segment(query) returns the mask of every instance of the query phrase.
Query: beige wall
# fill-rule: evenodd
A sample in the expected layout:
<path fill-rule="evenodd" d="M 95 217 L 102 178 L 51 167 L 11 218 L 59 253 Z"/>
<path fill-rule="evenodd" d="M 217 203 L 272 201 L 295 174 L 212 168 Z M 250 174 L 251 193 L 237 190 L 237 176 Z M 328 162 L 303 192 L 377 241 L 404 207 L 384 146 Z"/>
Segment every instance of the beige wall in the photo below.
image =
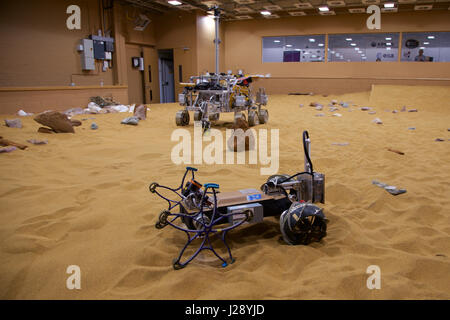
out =
<path fill-rule="evenodd" d="M 373 63 L 369 62 L 297 63 L 262 63 L 262 36 L 271 36 L 300 35 L 335 33 L 371 33 L 366 27 L 367 14 L 356 14 L 352 15 L 291 17 L 282 19 L 237 21 L 225 23 L 225 67 L 234 71 L 241 69 L 248 73 L 266 74 L 270 72 L 272 79 L 261 80 L 260 84 L 266 86 L 268 93 L 307 92 L 336 93 L 369 90 L 372 83 L 443 85 L 450 85 L 450 63 L 434 63 L 414 64 L 405 62 Z M 382 14 L 381 23 L 382 29 L 376 32 L 423 31 L 450 31 L 450 12 L 435 12 L 421 12 L 390 14 Z"/>

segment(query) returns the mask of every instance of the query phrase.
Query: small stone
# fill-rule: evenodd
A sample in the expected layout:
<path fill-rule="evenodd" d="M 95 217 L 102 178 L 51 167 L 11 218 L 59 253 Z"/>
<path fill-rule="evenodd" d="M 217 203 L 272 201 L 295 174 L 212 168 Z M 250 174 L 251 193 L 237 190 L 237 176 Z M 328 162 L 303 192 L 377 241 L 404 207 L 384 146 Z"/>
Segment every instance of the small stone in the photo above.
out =
<path fill-rule="evenodd" d="M 9 147 L 4 147 L 0 148 L 0 153 L 7 153 L 17 150 L 18 148 L 14 146 L 7 146 Z"/>
<path fill-rule="evenodd" d="M 360 110 L 363 111 L 368 111 L 372 109 L 371 107 L 361 107 Z"/>
<path fill-rule="evenodd" d="M 391 112 L 395 114 L 399 112 L 397 110 L 393 110 L 393 111 Z"/>
<path fill-rule="evenodd" d="M 135 116 L 131 116 L 133 117 L 128 117 L 122 120 L 121 123 L 121 124 L 132 125 L 138 125 L 139 121 L 139 118 Z"/>
<path fill-rule="evenodd" d="M 134 116 L 138 117 L 140 121 L 141 120 L 146 120 L 147 114 L 147 106 L 145 105 L 140 105 L 134 109 Z"/>
<path fill-rule="evenodd" d="M 349 106 L 349 104 L 345 102 L 341 102 L 342 103 L 340 105 L 344 108 L 348 108 Z"/>
<path fill-rule="evenodd" d="M 319 104 L 316 102 L 311 102 L 309 105 L 309 106 L 314 107 L 315 107 Z"/>
<path fill-rule="evenodd" d="M 97 130 L 99 128 L 97 124 L 96 123 L 92 123 L 90 128 L 92 129 L 90 130 Z"/>
<path fill-rule="evenodd" d="M 382 119 L 376 118 L 373 120 L 372 119 L 372 123 L 381 124 L 382 124 L 384 123 L 380 120 Z"/>
<path fill-rule="evenodd" d="M 345 143 L 332 143 L 332 145 L 341 146 L 346 146 L 350 144 L 347 142 L 343 142 Z"/>
<path fill-rule="evenodd" d="M 22 123 L 20 119 L 16 119 L 8 120 L 10 119 L 5 119 L 5 123 L 7 127 L 16 128 L 22 128 Z"/>
<path fill-rule="evenodd" d="M 412 109 L 408 110 L 408 112 L 418 112 L 418 110 L 416 109 Z"/>
<path fill-rule="evenodd" d="M 318 117 L 323 117 L 326 115 L 323 113 L 319 113 L 314 116 Z"/>
<path fill-rule="evenodd" d="M 342 114 L 338 113 L 334 113 L 332 116 L 338 117 L 342 117 Z"/>
<path fill-rule="evenodd" d="M 79 120 L 73 119 L 71 119 L 72 126 L 81 126 L 82 124 L 83 123 Z"/>
<path fill-rule="evenodd" d="M 399 111 L 403 112 L 406 112 L 406 106 L 403 106 L 401 110 Z"/>
<path fill-rule="evenodd" d="M 336 100 L 331 100 L 331 104 L 334 105 L 335 105 L 339 102 Z"/>
<path fill-rule="evenodd" d="M 300 109 L 301 108 L 305 106 L 302 104 L 299 105 Z"/>
<path fill-rule="evenodd" d="M 417 128 L 413 127 L 409 127 L 408 130 L 415 130 Z"/>
<path fill-rule="evenodd" d="M 52 129 L 45 127 L 40 127 L 38 130 L 39 133 L 43 133 L 50 134 L 55 133 Z"/>
<path fill-rule="evenodd" d="M 35 145 L 43 145 L 48 144 L 48 140 L 43 140 L 31 139 L 26 141 L 28 142 Z"/>
<path fill-rule="evenodd" d="M 374 111 L 369 111 L 368 114 L 372 114 L 370 115 L 375 114 L 377 113 Z"/>
<path fill-rule="evenodd" d="M 34 114 L 32 113 L 28 113 L 23 110 L 19 110 L 17 114 L 20 116 L 24 117 L 25 116 L 30 116 Z"/>
<path fill-rule="evenodd" d="M 37 115 L 34 119 L 37 122 L 52 129 L 57 133 L 75 133 L 71 122 L 66 115 L 59 112 L 53 111 L 47 111 Z"/>
<path fill-rule="evenodd" d="M 330 112 L 334 112 L 340 110 L 336 107 L 330 107 L 329 110 Z"/>
<path fill-rule="evenodd" d="M 69 116 L 78 115 L 85 113 L 83 112 L 85 111 L 81 108 L 72 108 L 67 110 L 63 113 Z"/>
<path fill-rule="evenodd" d="M 436 138 L 435 141 L 437 142 L 441 142 L 446 141 L 444 139 Z"/>
<path fill-rule="evenodd" d="M 323 108 L 323 106 L 319 105 L 315 107 L 316 110 L 321 111 Z"/>
<path fill-rule="evenodd" d="M 394 186 L 391 186 L 384 183 L 379 182 L 375 180 L 373 180 L 372 183 L 373 184 L 378 186 L 379 187 L 384 189 L 394 196 L 408 192 L 405 190 L 407 189 L 398 189 Z"/>

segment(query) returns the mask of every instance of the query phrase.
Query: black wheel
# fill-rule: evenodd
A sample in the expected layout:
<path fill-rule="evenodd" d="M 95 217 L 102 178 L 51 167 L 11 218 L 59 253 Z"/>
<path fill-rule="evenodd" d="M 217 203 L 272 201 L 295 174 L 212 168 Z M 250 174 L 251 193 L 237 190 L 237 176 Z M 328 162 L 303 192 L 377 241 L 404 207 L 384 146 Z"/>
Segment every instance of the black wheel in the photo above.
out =
<path fill-rule="evenodd" d="M 170 213 L 169 211 L 165 210 L 160 213 L 158 220 L 155 225 L 156 229 L 161 229 L 168 225 L 168 221 L 167 223 L 167 218 Z"/>
<path fill-rule="evenodd" d="M 285 242 L 291 245 L 300 245 L 298 244 L 306 245 L 315 241 L 319 241 L 326 236 L 326 231 L 327 227 L 325 215 L 323 213 L 322 209 L 310 203 L 306 203 L 294 202 L 289 209 L 284 212 L 283 213 L 280 218 L 280 229 Z"/>
<path fill-rule="evenodd" d="M 202 119 L 203 114 L 202 111 L 198 110 L 194 112 L 194 121 L 201 121 Z"/>
<path fill-rule="evenodd" d="M 259 122 L 260 124 L 264 124 L 268 122 L 269 118 L 269 115 L 268 110 L 264 109 L 261 109 L 259 113 Z"/>
<path fill-rule="evenodd" d="M 189 124 L 190 120 L 189 112 L 186 110 L 181 110 L 176 113 L 176 125 L 179 126 L 186 126 Z"/>
<path fill-rule="evenodd" d="M 252 110 L 248 112 L 248 122 L 250 127 L 254 126 L 259 125 L 260 122 L 259 121 L 258 113 L 255 111 Z"/>
<path fill-rule="evenodd" d="M 179 260 L 178 259 L 174 259 L 173 262 L 173 266 L 174 270 L 179 270 L 184 268 L 185 266 L 180 264 Z"/>

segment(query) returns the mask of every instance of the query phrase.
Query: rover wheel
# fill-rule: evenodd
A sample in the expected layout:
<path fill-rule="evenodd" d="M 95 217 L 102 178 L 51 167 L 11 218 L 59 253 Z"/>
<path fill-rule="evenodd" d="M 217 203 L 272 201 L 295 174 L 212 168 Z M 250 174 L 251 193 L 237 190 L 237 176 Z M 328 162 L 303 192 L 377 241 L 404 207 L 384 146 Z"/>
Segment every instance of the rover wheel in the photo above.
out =
<path fill-rule="evenodd" d="M 310 203 L 306 203 L 294 202 L 288 210 L 284 211 L 280 218 L 280 229 L 285 242 L 291 245 L 300 245 L 298 244 L 306 245 L 314 241 L 319 241 L 326 236 L 326 230 L 327 228 L 325 215 L 323 213 L 322 209 Z"/>
<path fill-rule="evenodd" d="M 258 125 L 260 123 L 259 120 L 258 114 L 257 112 L 252 110 L 253 111 L 249 111 L 248 116 L 248 122 L 250 127 Z"/>
<path fill-rule="evenodd" d="M 189 124 L 190 120 L 189 112 L 186 110 L 181 110 L 176 113 L 176 125 L 179 126 L 186 126 Z"/>
<path fill-rule="evenodd" d="M 269 118 L 269 115 L 268 110 L 264 109 L 261 109 L 259 113 L 259 122 L 260 124 L 264 124 L 268 122 Z"/>
<path fill-rule="evenodd" d="M 241 112 L 236 112 L 238 113 L 235 113 L 234 119 L 235 123 L 238 119 L 246 120 L 245 114 Z"/>
<path fill-rule="evenodd" d="M 218 113 L 213 113 L 215 114 L 210 114 L 209 117 L 209 121 L 215 121 L 219 120 L 220 114 Z"/>
<path fill-rule="evenodd" d="M 194 112 L 194 121 L 201 121 L 202 119 L 203 114 L 202 111 L 198 110 Z"/>

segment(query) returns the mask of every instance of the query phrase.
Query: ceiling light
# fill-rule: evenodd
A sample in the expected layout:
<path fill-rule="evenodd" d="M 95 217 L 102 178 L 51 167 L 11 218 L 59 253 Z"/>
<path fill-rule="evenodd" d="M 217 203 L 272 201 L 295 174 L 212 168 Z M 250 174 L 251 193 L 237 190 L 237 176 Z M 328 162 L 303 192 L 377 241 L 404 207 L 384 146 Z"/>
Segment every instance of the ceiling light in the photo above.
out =
<path fill-rule="evenodd" d="M 172 5 L 177 6 L 183 4 L 179 1 L 168 1 L 168 3 Z"/>
<path fill-rule="evenodd" d="M 425 49 L 427 47 L 421 47 L 418 49 Z"/>
<path fill-rule="evenodd" d="M 287 44 L 286 47 L 292 47 L 292 45 L 291 44 Z"/>
<path fill-rule="evenodd" d="M 274 40 L 274 43 L 280 43 L 282 41 L 278 40 Z"/>
<path fill-rule="evenodd" d="M 429 42 L 425 42 L 422 44 L 426 45 L 431 44 Z"/>
<path fill-rule="evenodd" d="M 391 43 L 386 43 L 387 46 L 391 46 L 393 44 Z"/>
<path fill-rule="evenodd" d="M 354 43 L 349 44 L 352 46 L 356 46 L 356 44 Z"/>
<path fill-rule="evenodd" d="M 319 47 L 323 47 L 325 45 L 321 43 L 318 44 Z"/>
<path fill-rule="evenodd" d="M 429 36 L 426 38 L 431 39 L 435 39 L 435 36 Z"/>
<path fill-rule="evenodd" d="M 391 50 L 391 47 L 387 47 L 386 50 Z"/>
<path fill-rule="evenodd" d="M 271 12 L 267 11 L 261 11 L 260 13 L 265 16 L 267 16 L 271 15 Z"/>
<path fill-rule="evenodd" d="M 385 3 L 384 6 L 384 8 L 394 8 L 395 7 L 395 3 Z"/>
<path fill-rule="evenodd" d="M 359 48 L 356 47 L 355 49 L 354 47 L 355 51 L 359 51 Z"/>
<path fill-rule="evenodd" d="M 309 42 L 315 42 L 315 39 L 311 38 L 310 37 Z"/>
<path fill-rule="evenodd" d="M 391 37 L 387 37 L 386 36 L 385 40 L 389 41 L 393 39 Z"/>
<path fill-rule="evenodd" d="M 352 38 L 346 38 L 346 41 L 352 41 Z"/>
<path fill-rule="evenodd" d="M 328 12 L 329 10 L 330 9 L 326 6 L 321 6 L 317 9 L 319 9 L 319 11 L 324 12 Z"/>

